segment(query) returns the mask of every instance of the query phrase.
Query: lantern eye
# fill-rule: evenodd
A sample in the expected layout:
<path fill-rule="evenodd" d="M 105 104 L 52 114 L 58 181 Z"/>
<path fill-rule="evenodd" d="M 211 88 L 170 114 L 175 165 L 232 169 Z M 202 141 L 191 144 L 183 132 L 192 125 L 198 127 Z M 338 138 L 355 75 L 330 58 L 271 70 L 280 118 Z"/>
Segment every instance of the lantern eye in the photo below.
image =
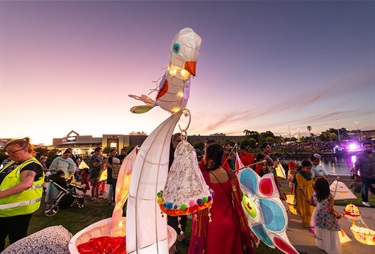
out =
<path fill-rule="evenodd" d="M 180 49 L 180 45 L 177 43 L 176 42 L 173 46 L 173 52 L 177 54 L 179 53 Z"/>

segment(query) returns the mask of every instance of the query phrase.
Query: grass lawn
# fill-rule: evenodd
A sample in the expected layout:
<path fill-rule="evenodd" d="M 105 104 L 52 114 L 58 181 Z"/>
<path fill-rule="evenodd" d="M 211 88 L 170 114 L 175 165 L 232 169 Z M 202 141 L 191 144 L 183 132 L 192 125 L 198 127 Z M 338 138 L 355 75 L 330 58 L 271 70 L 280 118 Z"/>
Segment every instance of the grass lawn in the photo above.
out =
<path fill-rule="evenodd" d="M 85 201 L 85 207 L 80 209 L 75 205 L 67 209 L 62 209 L 54 216 L 48 217 L 44 215 L 44 203 L 37 212 L 35 212 L 31 220 L 28 232 L 29 235 L 50 226 L 61 225 L 74 235 L 78 232 L 91 224 L 106 218 L 111 217 L 113 209 L 113 206 L 109 205 L 105 200 L 99 198 L 99 203 L 94 203 L 89 200 Z M 179 253 L 183 254 L 187 253 L 191 231 L 192 220 L 188 218 L 187 226 L 185 234 L 187 238 L 181 243 L 177 242 L 177 248 Z M 257 253 L 273 253 L 277 254 L 282 252 L 276 249 L 272 249 L 261 243 L 257 249 Z"/>
<path fill-rule="evenodd" d="M 350 203 L 355 205 L 359 207 L 365 207 L 362 203 L 361 194 L 354 193 L 354 194 L 357 198 L 357 199 L 339 200 L 335 200 L 334 204 L 336 205 L 345 206 Z M 374 207 L 375 201 L 375 195 L 371 194 L 368 195 L 369 203 L 372 204 Z"/>
<path fill-rule="evenodd" d="M 47 227 L 57 225 L 62 225 L 70 232 L 74 235 L 81 230 L 89 225 L 106 218 L 111 217 L 113 209 L 113 206 L 107 203 L 107 201 L 103 199 L 99 199 L 99 203 L 94 203 L 90 201 L 85 201 L 85 207 L 79 208 L 75 205 L 69 208 L 65 209 L 61 209 L 56 215 L 49 217 L 45 216 L 44 211 L 45 204 L 42 203 L 41 207 L 32 217 L 29 227 L 28 233 L 31 234 Z"/>

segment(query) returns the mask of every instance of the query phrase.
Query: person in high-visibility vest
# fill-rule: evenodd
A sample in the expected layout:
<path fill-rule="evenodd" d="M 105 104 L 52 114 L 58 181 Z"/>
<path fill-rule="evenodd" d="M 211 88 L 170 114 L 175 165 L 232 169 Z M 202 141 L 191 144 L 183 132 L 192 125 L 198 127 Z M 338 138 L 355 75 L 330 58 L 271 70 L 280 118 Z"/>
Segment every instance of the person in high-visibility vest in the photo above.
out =
<path fill-rule="evenodd" d="M 39 209 L 42 196 L 44 179 L 43 166 L 30 154 L 35 150 L 30 143 L 30 139 L 27 137 L 22 139 L 14 139 L 6 143 L 5 150 L 11 161 L 0 170 L 0 253 L 5 247 L 5 240 L 8 236 L 10 244 L 22 238 L 27 236 L 27 231 L 32 214 Z"/>

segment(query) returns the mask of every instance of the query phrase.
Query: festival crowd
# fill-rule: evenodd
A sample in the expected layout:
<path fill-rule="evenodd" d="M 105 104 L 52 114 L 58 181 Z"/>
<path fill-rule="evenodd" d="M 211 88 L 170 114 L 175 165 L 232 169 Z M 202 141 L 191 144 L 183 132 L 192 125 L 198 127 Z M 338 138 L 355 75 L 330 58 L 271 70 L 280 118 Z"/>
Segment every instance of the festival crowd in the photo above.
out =
<path fill-rule="evenodd" d="M 0 252 L 5 249 L 5 240 L 8 236 L 10 244 L 27 236 L 27 230 L 33 213 L 40 208 L 43 193 L 45 193 L 45 203 L 47 207 L 53 203 L 59 191 L 54 184 L 45 182 L 45 177 L 57 175 L 67 181 L 74 182 L 79 186 L 85 196 L 89 196 L 87 192 L 91 190 L 90 201 L 97 203 L 99 198 L 104 197 L 105 185 L 109 185 L 107 196 L 107 200 L 110 205 L 114 205 L 117 179 L 119 174 L 120 166 L 128 154 L 124 147 L 117 155 L 117 149 L 112 149 L 107 157 L 103 156 L 101 147 L 96 147 L 87 164 L 73 154 L 72 149 L 67 149 L 47 167 L 45 156 L 41 156 L 38 161 L 35 157 L 35 153 L 28 137 L 21 139 L 15 139 L 8 142 L 4 148 L 10 161 L 0 171 Z M 270 145 L 265 143 L 260 146 L 260 153 L 255 156 L 247 151 L 247 147 L 239 146 L 237 158 L 234 147 L 227 143 L 221 145 L 212 140 L 206 140 L 204 147 L 204 154 L 199 164 L 205 183 L 215 192 L 214 201 L 210 210 L 206 209 L 197 212 L 193 221 L 188 253 L 256 253 L 255 245 L 241 204 L 242 198 L 242 193 L 238 179 L 236 175 L 241 168 L 250 167 L 260 176 L 270 173 L 275 175 L 274 179 L 280 194 L 280 199 L 287 199 L 276 176 L 277 160 L 273 160 Z M 338 215 L 333 206 L 334 198 L 330 192 L 326 173 L 320 164 L 321 156 L 317 153 L 313 153 L 309 160 L 304 160 L 298 165 L 292 161 L 288 164 L 288 173 L 287 177 L 290 194 L 295 195 L 294 207 L 302 220 L 302 226 L 314 234 L 316 245 L 328 253 L 342 253 L 342 248 L 339 237 L 340 227 L 338 223 Z M 375 182 L 375 157 L 372 152 L 374 145 L 370 142 L 363 142 L 363 152 L 358 154 L 353 171 L 355 183 L 361 182 L 361 194 L 363 206 L 372 207 L 368 200 L 369 190 L 373 191 L 372 186 Z M 178 235 L 177 242 L 187 242 L 184 234 L 187 220 L 187 216 L 173 217 L 168 216 L 168 224 L 175 229 Z M 170 167 L 174 159 L 174 151 L 184 137 L 178 133 L 172 136 L 170 151 Z M 176 244 L 170 249 L 170 253 L 178 252 Z"/>

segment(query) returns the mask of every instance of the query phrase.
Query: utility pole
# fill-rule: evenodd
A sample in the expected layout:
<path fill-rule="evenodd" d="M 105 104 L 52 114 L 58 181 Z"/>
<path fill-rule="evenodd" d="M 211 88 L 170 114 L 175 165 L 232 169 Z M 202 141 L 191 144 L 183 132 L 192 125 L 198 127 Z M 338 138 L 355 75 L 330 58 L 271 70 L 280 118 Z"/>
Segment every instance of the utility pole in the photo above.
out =
<path fill-rule="evenodd" d="M 339 141 L 341 141 L 340 132 L 339 128 L 338 119 L 336 119 L 338 132 Z"/>
<path fill-rule="evenodd" d="M 356 121 L 353 122 L 356 124 L 357 130 L 359 141 L 361 140 L 361 132 L 358 127 L 358 122 Z"/>
<path fill-rule="evenodd" d="M 300 140 L 300 128 L 298 128 L 298 136 Z"/>

